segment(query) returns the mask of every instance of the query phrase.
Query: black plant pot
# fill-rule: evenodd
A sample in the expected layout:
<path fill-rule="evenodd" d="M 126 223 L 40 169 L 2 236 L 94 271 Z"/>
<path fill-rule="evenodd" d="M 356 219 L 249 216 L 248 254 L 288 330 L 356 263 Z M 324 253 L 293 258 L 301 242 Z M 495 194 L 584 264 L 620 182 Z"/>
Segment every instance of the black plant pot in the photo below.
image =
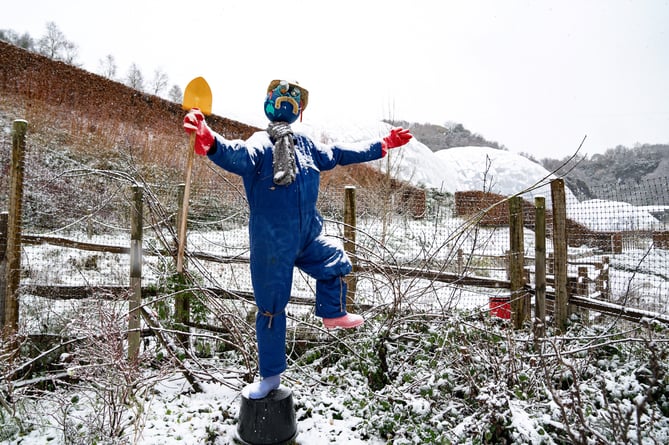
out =
<path fill-rule="evenodd" d="M 237 430 L 239 440 L 246 445 L 286 445 L 294 443 L 297 433 L 296 417 L 291 390 L 282 385 L 277 389 L 272 391 L 264 399 L 251 399 L 242 391 L 242 397 Z"/>

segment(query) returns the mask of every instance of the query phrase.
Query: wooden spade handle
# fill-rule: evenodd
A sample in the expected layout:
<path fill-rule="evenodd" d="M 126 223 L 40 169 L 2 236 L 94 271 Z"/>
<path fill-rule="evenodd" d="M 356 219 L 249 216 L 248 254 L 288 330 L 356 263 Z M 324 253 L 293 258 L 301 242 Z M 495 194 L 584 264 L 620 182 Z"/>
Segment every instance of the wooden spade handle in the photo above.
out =
<path fill-rule="evenodd" d="M 178 237 L 177 268 L 177 273 L 181 274 L 183 271 L 184 256 L 186 241 L 186 236 L 187 220 L 189 201 L 191 177 L 192 168 L 194 157 L 194 149 L 196 137 L 196 132 L 194 131 L 190 133 L 189 144 L 189 148 L 187 156 L 187 162 L 185 178 L 185 186 L 183 196 L 183 201 L 181 207 L 181 212 L 179 220 Z"/>

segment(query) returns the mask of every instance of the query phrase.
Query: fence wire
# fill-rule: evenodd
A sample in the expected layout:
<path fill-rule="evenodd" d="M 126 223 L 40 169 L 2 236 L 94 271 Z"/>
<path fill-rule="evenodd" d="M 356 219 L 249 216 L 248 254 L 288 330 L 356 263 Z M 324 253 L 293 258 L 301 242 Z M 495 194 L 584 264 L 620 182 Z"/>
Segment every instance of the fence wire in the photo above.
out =
<path fill-rule="evenodd" d="M 601 198 L 579 202 L 572 196 L 567 202 L 567 211 L 569 231 L 569 251 L 572 258 L 569 272 L 574 273 L 576 268 L 586 266 L 591 277 L 599 273 L 594 264 L 608 263 L 609 288 L 604 290 L 602 298 L 626 306 L 666 314 L 668 310 L 669 294 L 669 178 L 652 178 L 633 184 L 614 184 L 605 188 L 592 190 L 593 194 Z"/>
<path fill-rule="evenodd" d="M 496 205 L 483 215 L 476 213 L 506 198 L 481 192 L 445 193 L 393 186 L 386 189 L 361 189 L 357 194 L 356 259 L 360 264 L 377 267 L 378 272 L 360 272 L 355 302 L 370 306 L 419 307 L 423 310 L 449 310 L 457 307 L 487 310 L 488 300 L 509 290 L 469 287 L 427 279 L 391 275 L 386 267 L 406 267 L 502 280 L 508 280 L 506 257 L 509 251 L 508 206 Z M 176 184 L 149 184 L 129 173 L 87 168 L 49 156 L 55 165 L 39 168 L 35 158 L 44 154 L 30 151 L 25 179 L 24 235 L 63 238 L 73 241 L 126 248 L 130 245 L 131 185 L 140 183 L 145 187 L 144 226 L 144 283 L 155 286 L 173 271 L 171 257 L 176 245 L 175 231 L 180 189 Z M 588 293 L 604 300 L 667 314 L 669 186 L 667 178 L 656 178 L 631 186 L 615 184 L 605 190 L 592 192 L 607 198 L 580 202 L 567 193 L 569 256 L 569 275 L 575 277 L 586 267 Z M 248 266 L 248 209 L 240 180 L 225 175 L 213 183 L 193 183 L 188 220 L 188 250 L 191 262 L 199 261 L 203 285 L 234 291 L 252 292 Z M 129 280 L 129 255 L 40 243 L 24 245 L 22 285 L 128 286 Z M 323 186 L 318 205 L 326 221 L 326 233 L 343 241 L 344 187 Z M 535 244 L 533 228 L 533 202 L 527 197 L 524 214 L 525 226 L 524 247 L 527 267 L 532 268 Z M 293 295 L 313 299 L 315 285 L 312 279 L 296 270 Z M 552 254 L 552 220 L 548 216 L 547 254 Z M 608 271 L 605 289 L 596 279 Z M 2 204 L 6 206 L 6 186 L 3 182 Z"/>

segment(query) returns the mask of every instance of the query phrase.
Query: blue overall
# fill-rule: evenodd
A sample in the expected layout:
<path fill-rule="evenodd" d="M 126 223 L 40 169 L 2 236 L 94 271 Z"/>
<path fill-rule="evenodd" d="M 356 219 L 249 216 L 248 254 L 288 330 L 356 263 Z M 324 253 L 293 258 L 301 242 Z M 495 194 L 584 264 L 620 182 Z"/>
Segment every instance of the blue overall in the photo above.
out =
<path fill-rule="evenodd" d="M 250 209 L 249 233 L 250 241 L 250 266 L 253 289 L 258 310 L 256 325 L 260 376 L 267 377 L 281 374 L 286 368 L 285 340 L 286 336 L 286 317 L 285 310 L 291 294 L 293 270 L 296 266 L 316 280 L 315 314 L 323 318 L 335 318 L 346 314 L 346 285 L 343 277 L 351 271 L 352 265 L 340 244 L 322 235 L 323 220 L 316 208 L 321 171 L 333 169 L 337 165 L 344 165 L 369 161 L 382 157 L 381 141 L 349 147 L 333 146 L 319 146 L 303 135 L 294 135 L 297 174 L 293 183 L 284 187 L 273 183 L 273 145 L 266 132 L 257 132 L 246 141 L 229 141 L 217 134 L 208 156 L 214 163 L 226 170 L 242 177 Z"/>

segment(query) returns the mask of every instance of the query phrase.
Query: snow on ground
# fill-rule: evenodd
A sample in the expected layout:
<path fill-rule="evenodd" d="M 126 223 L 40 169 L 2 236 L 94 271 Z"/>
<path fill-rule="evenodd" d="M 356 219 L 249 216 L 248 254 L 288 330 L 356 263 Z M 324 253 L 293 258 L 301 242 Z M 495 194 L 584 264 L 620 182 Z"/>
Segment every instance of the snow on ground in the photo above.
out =
<path fill-rule="evenodd" d="M 238 444 L 237 420 L 241 403 L 240 392 L 218 383 L 204 383 L 202 392 L 190 394 L 188 382 L 178 375 L 174 375 L 156 384 L 152 391 L 152 395 L 142 402 L 142 409 L 138 412 L 134 430 L 130 427 L 126 435 L 132 438 L 130 442 L 117 442 L 147 445 L 195 445 L 206 444 L 227 445 Z M 386 443 L 378 439 L 362 440 L 352 433 L 363 419 L 351 415 L 342 404 L 340 398 L 330 395 L 326 392 L 303 386 L 297 381 L 289 385 L 292 391 L 296 414 L 298 435 L 296 439 L 298 445 L 314 445 L 332 443 L 332 438 L 341 438 L 343 443 L 355 445 L 367 444 L 372 445 Z M 4 445 L 45 445 L 64 444 L 62 426 L 54 414 L 49 422 L 41 421 L 42 425 L 16 440 L 0 441 Z M 91 406 L 81 406 L 70 419 L 74 424 L 92 415 Z M 42 399 L 39 412 L 56 412 L 63 407 L 57 403 L 49 404 Z M 82 438 L 77 439 L 75 432 L 68 438 L 73 445 L 81 443 Z M 110 440 L 108 444 L 117 443 Z"/>
<path fill-rule="evenodd" d="M 405 147 L 391 151 L 390 166 L 394 175 L 417 185 L 453 193 L 460 190 L 484 190 L 506 195 L 517 193 L 548 176 L 549 171 L 519 155 L 486 147 L 460 147 L 434 153 L 419 141 L 413 140 Z M 239 391 L 217 383 L 206 383 L 202 393 L 189 393 L 184 380 L 177 372 L 157 383 L 149 397 L 145 399 L 133 443 L 144 445 L 171 445 L 213 443 L 220 445 L 234 443 L 240 399 Z M 301 377 L 300 369 L 291 369 L 287 374 L 291 380 L 287 382 L 293 391 L 298 421 L 298 444 L 318 445 L 327 443 L 372 444 L 387 443 L 380 438 L 364 439 L 359 429 L 363 420 L 345 405 L 352 399 L 363 400 L 370 395 L 365 380 L 349 374 L 324 375 L 323 379 L 331 377 L 346 379 L 346 391 L 334 394 L 327 385 Z M 388 133 L 389 125 L 377 122 L 372 124 L 316 126 L 303 124 L 295 128 L 324 143 L 349 142 L 379 138 Z M 542 433 L 538 424 L 545 420 L 530 412 L 537 409 L 520 398 L 507 401 L 519 443 L 552 443 L 552 439 Z M 57 421 L 58 406 L 39 405 L 33 408 L 44 415 L 39 426 L 22 437 L 15 436 L 4 443 L 11 445 L 41 445 L 65 443 Z M 620 230 L 632 223 L 634 228 L 641 228 L 653 223 L 646 212 L 628 205 L 621 214 L 623 220 L 613 220 L 615 228 L 601 225 L 593 216 L 607 203 L 596 201 L 577 204 L 575 215 L 584 215 L 581 222 L 599 230 Z M 433 418 L 455 416 L 458 406 L 428 406 L 429 398 L 419 398 L 398 388 L 392 393 L 393 399 L 403 398 L 409 408 L 400 408 Z M 127 264 L 100 257 L 100 268 L 126 281 Z M 463 417 L 459 425 L 443 433 L 453 438 L 466 436 L 468 428 L 481 419 Z M 461 302 L 469 308 L 485 310 L 486 295 L 465 295 Z M 416 256 L 407 243 L 407 236 L 397 236 L 401 241 L 394 250 L 396 257 L 411 258 Z M 51 262 L 77 266 L 81 260 L 77 257 L 59 258 L 54 252 L 43 250 L 42 255 L 47 252 Z M 507 237 L 500 241 L 491 237 L 486 247 L 489 253 L 498 254 L 506 249 Z M 653 297 L 659 289 L 649 281 L 648 290 L 636 288 L 636 295 Z M 638 259 L 613 258 L 612 267 L 621 262 L 620 268 L 626 268 L 627 264 L 638 265 Z M 425 384 L 436 387 L 440 378 L 430 369 L 432 380 L 425 379 Z M 647 262 L 649 277 L 659 274 L 652 262 Z M 389 166 L 386 159 L 374 164 L 384 171 Z M 37 281 L 45 275 L 36 268 L 31 277 Z M 611 390 L 616 390 L 617 378 L 611 371 Z M 550 197 L 550 192 L 544 188 L 533 193 Z M 532 250 L 531 234 L 527 234 L 527 249 Z M 361 292 L 371 284 L 363 281 L 360 285 Z M 59 281 L 70 284 L 66 276 L 60 276 Z M 193 243 L 207 244 L 193 236 Z M 445 288 L 442 293 L 453 294 L 453 289 Z M 91 406 L 83 406 L 81 412 L 91 411 Z M 659 257 L 657 267 L 667 263 Z M 413 226 L 416 233 L 426 229 Z M 33 248 L 28 247 L 25 254 L 31 255 Z M 649 258 L 655 258 L 659 253 L 653 251 Z M 667 295 L 665 285 L 659 295 Z M 415 282 L 419 294 L 421 283 Z M 52 275 L 63 271 L 49 270 Z M 568 204 L 577 201 L 568 197 Z M 97 283 L 96 275 L 89 279 Z M 435 295 L 441 289 L 432 289 Z M 376 233 L 370 226 L 367 231 Z M 488 403 L 498 403 L 494 398 Z"/>
<path fill-rule="evenodd" d="M 596 199 L 579 202 L 574 202 L 568 209 L 568 217 L 573 219 L 591 229 L 597 231 L 626 231 L 655 230 L 660 228 L 661 224 L 659 220 L 652 216 L 646 208 L 634 206 L 629 203 Z M 650 207 L 651 210 L 657 207 Z"/>

